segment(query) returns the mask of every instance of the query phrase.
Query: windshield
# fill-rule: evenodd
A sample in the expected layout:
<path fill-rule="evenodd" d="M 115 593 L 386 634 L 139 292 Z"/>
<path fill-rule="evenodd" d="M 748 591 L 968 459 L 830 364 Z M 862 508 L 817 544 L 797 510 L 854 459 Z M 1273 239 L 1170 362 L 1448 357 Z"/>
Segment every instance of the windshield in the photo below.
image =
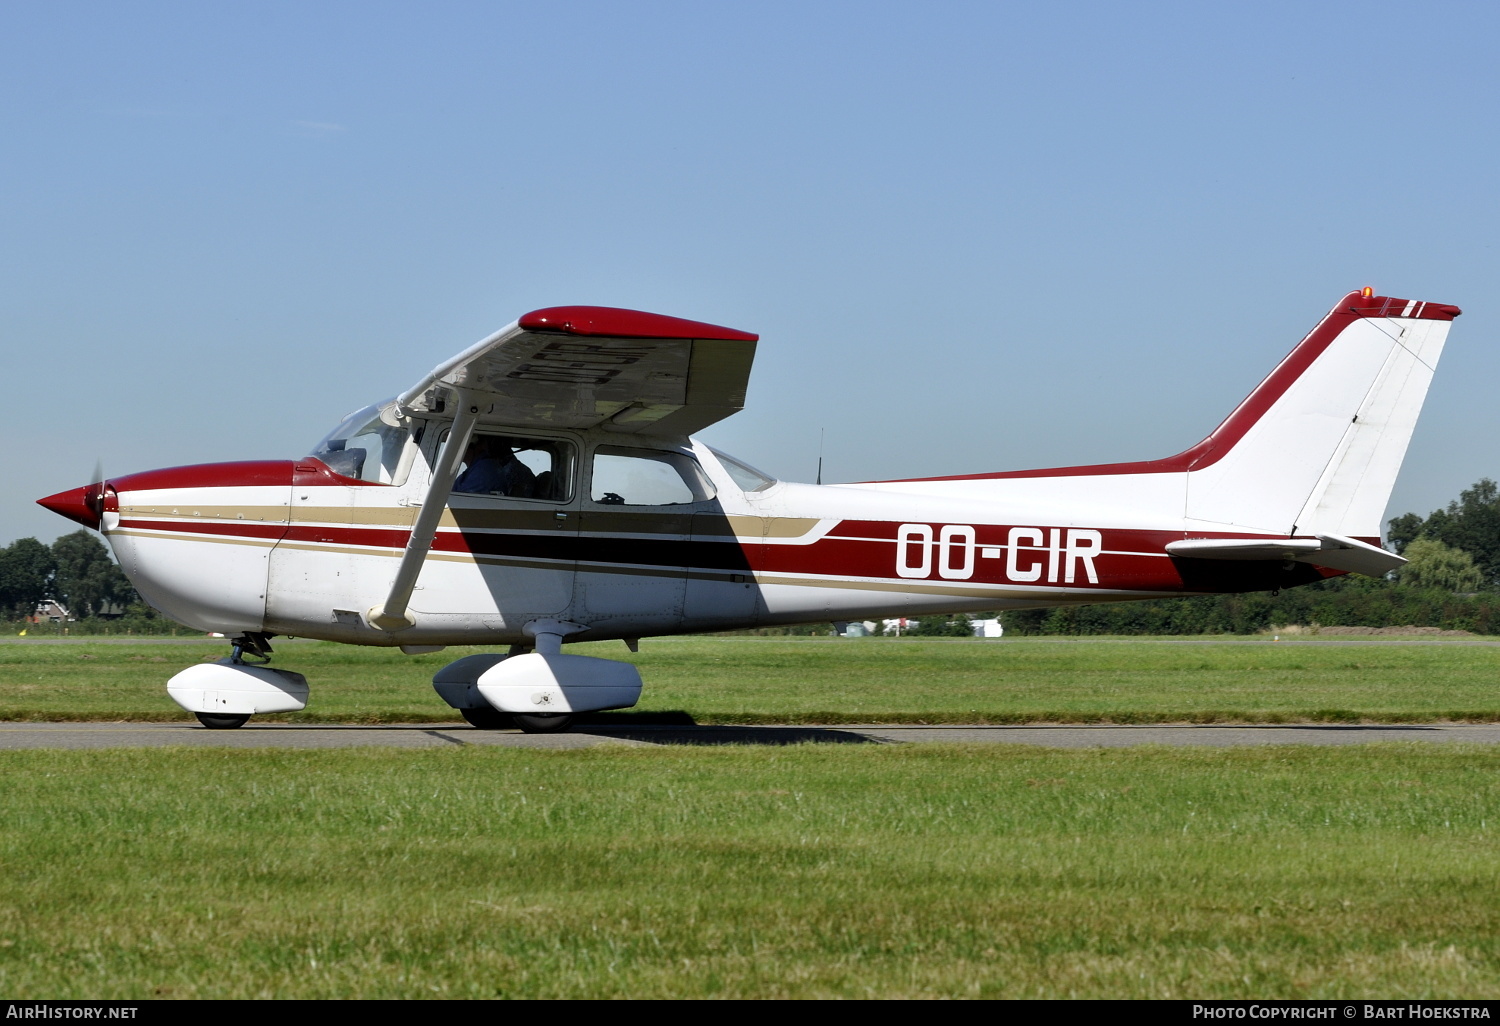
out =
<path fill-rule="evenodd" d="M 309 454 L 319 459 L 340 475 L 374 483 L 399 484 L 403 468 L 402 457 L 411 433 L 406 425 L 392 426 L 381 419 L 381 411 L 387 404 L 375 404 L 349 414 Z"/>

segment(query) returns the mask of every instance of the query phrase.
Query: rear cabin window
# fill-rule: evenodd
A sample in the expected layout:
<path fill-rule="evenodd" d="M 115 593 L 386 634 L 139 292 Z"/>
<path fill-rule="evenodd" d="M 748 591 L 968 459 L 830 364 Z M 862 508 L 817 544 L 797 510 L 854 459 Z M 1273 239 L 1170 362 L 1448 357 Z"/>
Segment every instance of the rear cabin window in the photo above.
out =
<path fill-rule="evenodd" d="M 695 460 L 681 453 L 608 446 L 602 446 L 595 452 L 590 496 L 596 504 L 630 506 L 662 506 L 688 504 L 714 498 L 714 489 Z"/>
<path fill-rule="evenodd" d="M 765 490 L 776 483 L 775 479 L 751 466 L 716 449 L 710 449 L 733 481 L 745 492 L 755 492 Z"/>

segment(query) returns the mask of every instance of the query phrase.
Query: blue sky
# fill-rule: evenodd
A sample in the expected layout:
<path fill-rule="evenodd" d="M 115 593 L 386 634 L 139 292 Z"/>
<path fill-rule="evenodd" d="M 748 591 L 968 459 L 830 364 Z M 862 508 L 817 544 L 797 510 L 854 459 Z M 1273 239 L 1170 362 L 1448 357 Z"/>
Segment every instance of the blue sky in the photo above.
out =
<path fill-rule="evenodd" d="M 1429 511 L 1481 476 L 1500 477 L 1496 268 L 1498 7 L 1478 4 L 524 3 L 62 3 L 0 6 L 0 348 L 15 428 L 3 459 L 0 541 L 73 529 L 31 500 L 86 481 L 97 457 L 111 474 L 184 463 L 300 455 L 347 410 L 400 391 L 433 365 L 528 309 L 566 303 L 628 306 L 731 325 L 763 335 L 747 411 L 707 432 L 708 440 L 785 478 L 812 479 L 821 428 L 831 481 L 958 473 L 1170 455 L 1203 436 L 1341 295 L 1356 287 L 1463 306 L 1389 512 Z"/>

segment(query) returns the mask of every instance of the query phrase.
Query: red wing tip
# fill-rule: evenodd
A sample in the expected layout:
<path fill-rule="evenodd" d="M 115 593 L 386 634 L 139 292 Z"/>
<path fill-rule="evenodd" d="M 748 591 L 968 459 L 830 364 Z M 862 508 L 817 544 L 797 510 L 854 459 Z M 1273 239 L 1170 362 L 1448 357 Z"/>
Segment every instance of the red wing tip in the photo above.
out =
<path fill-rule="evenodd" d="M 735 341 L 758 341 L 759 335 L 712 324 L 630 309 L 590 306 L 563 306 L 536 310 L 519 317 L 519 326 L 525 330 L 597 337 L 695 339 Z"/>

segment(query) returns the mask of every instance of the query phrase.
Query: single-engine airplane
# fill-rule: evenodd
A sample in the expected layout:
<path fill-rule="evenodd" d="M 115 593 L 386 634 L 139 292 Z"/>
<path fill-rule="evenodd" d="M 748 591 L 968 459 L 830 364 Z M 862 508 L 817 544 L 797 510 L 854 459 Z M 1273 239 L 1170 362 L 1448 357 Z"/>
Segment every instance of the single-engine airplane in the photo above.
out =
<path fill-rule="evenodd" d="M 132 473 L 43 498 L 41 505 L 103 533 L 140 596 L 172 620 L 231 639 L 230 657 L 188 668 L 168 681 L 168 694 L 209 728 L 239 727 L 253 714 L 303 709 L 310 689 L 301 674 L 266 666 L 275 635 L 429 652 L 456 645 L 508 646 L 508 652 L 463 657 L 435 674 L 433 687 L 476 728 L 562 729 L 576 713 L 635 705 L 643 683 L 632 663 L 563 653 L 563 643 L 686 633 L 777 625 L 1279 589 L 1349 572 L 1382 575 L 1405 561 L 1380 547 L 1381 518 L 1457 307 L 1373 295 L 1369 288 L 1346 295 L 1217 429 L 1181 454 L 1154 461 L 823 486 L 782 482 L 690 437 L 742 408 L 758 335 L 708 324 L 624 309 L 578 306 L 534 310 L 445 362 L 398 396 L 348 415 L 301 460 L 222 463 Z"/>

